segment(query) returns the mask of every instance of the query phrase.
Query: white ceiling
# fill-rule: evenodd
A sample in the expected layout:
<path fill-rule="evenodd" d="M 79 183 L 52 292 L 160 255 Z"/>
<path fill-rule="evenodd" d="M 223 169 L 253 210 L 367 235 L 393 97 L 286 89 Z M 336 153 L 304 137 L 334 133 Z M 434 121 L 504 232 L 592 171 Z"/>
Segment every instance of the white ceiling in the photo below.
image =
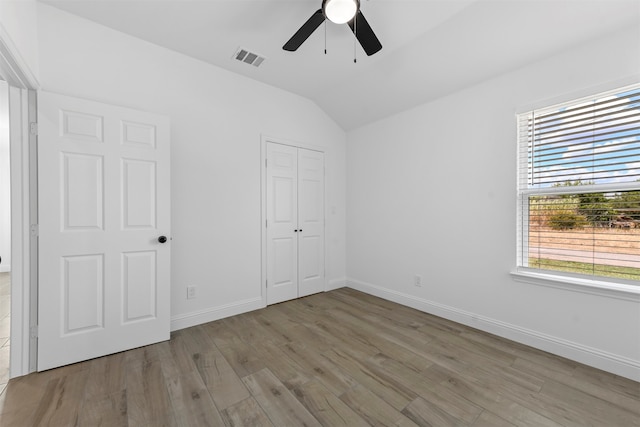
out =
<path fill-rule="evenodd" d="M 40 0 L 40 1 L 123 32 L 263 82 L 301 95 L 315 102 L 344 129 L 348 130 L 404 110 L 582 43 L 598 38 L 620 27 L 637 26 L 640 30 L 640 0 L 361 0 L 361 10 L 383 45 L 383 50 L 368 58 L 357 45 L 355 65 L 353 35 L 347 26 L 328 23 L 326 27 L 328 55 L 324 54 L 324 26 L 319 27 L 297 52 L 285 52 L 282 46 L 321 4 L 321 0 Z M 232 59 L 239 46 L 267 57 L 261 67 L 256 68 Z"/>

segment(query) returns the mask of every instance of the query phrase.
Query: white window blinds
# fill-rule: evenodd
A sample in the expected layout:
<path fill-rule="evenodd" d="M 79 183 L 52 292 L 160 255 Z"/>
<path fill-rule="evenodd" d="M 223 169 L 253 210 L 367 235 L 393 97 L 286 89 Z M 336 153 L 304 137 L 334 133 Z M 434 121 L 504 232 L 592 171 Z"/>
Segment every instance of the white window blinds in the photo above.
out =
<path fill-rule="evenodd" d="M 574 181 L 595 184 L 636 181 L 640 176 L 640 87 L 631 87 L 622 91 L 602 95 L 598 97 L 544 110 L 536 111 L 521 115 L 521 128 L 526 134 L 521 136 L 521 144 L 527 144 L 527 188 L 542 188 Z"/>
<path fill-rule="evenodd" d="M 521 267 L 635 280 L 640 280 L 640 84 L 564 104 L 529 112 L 518 116 L 519 157 L 518 162 L 519 175 L 518 262 Z"/>

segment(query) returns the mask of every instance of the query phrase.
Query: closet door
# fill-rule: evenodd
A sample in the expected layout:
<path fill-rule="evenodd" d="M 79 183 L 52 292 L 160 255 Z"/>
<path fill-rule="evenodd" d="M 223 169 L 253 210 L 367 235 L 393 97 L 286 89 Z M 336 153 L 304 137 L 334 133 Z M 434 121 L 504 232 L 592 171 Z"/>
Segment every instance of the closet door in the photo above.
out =
<path fill-rule="evenodd" d="M 297 260 L 298 254 L 297 222 L 298 200 L 297 159 L 297 148 L 268 142 L 267 147 L 267 190 L 267 304 L 272 304 L 296 298 L 298 294 L 298 269 Z"/>
<path fill-rule="evenodd" d="M 305 149 L 298 149 L 298 230 L 298 298 L 324 291 L 324 158 L 323 153 Z"/>
<path fill-rule="evenodd" d="M 320 152 L 274 143 L 268 143 L 266 176 L 267 244 L 266 262 L 267 268 L 267 304 L 273 304 L 323 291 L 324 287 L 324 155 Z"/>

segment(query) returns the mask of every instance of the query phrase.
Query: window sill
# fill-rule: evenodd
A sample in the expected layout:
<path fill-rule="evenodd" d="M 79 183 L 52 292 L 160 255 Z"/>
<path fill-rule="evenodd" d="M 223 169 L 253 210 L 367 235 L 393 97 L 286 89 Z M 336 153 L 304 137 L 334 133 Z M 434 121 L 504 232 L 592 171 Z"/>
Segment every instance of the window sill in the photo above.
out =
<path fill-rule="evenodd" d="M 640 286 L 631 284 L 617 283 L 594 279 L 589 279 L 545 273 L 530 270 L 518 269 L 510 273 L 514 280 L 525 283 L 589 294 L 630 301 L 635 302 L 640 302 Z"/>

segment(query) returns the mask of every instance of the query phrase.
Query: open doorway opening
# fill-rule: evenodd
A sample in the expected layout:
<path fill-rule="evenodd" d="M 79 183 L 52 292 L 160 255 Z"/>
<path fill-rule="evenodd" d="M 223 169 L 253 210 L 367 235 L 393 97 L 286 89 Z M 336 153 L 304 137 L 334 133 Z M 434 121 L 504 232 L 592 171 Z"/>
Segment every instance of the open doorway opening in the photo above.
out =
<path fill-rule="evenodd" d="M 9 379 L 10 357 L 10 333 L 11 311 L 11 201 L 10 148 L 8 86 L 4 80 L 0 80 L 0 394 L 4 389 Z"/>
<path fill-rule="evenodd" d="M 9 183 L 9 200 L 0 199 L 0 207 L 9 210 L 10 230 L 0 235 L 0 242 L 11 247 L 7 255 L 0 253 L 2 260 L 1 267 L 6 270 L 10 264 L 10 273 L 2 278 L 11 278 L 0 283 L 0 345 L 5 346 L 0 352 L 0 386 L 9 379 L 27 374 L 36 370 L 37 331 L 37 182 L 36 165 L 37 130 L 36 109 L 36 98 L 37 80 L 23 62 L 0 24 L 0 77 L 3 81 L 0 90 L 1 114 L 0 127 L 3 131 L 3 138 L 8 139 L 8 147 L 2 153 L 9 152 L 10 158 L 0 155 L 0 161 L 7 162 L 0 165 L 0 171 L 9 177 L 5 182 Z M 9 330 L 10 335 L 5 335 L 4 330 Z M 10 370 L 6 374 L 7 364 Z M 5 393 L 0 391 L 0 398 Z"/>

